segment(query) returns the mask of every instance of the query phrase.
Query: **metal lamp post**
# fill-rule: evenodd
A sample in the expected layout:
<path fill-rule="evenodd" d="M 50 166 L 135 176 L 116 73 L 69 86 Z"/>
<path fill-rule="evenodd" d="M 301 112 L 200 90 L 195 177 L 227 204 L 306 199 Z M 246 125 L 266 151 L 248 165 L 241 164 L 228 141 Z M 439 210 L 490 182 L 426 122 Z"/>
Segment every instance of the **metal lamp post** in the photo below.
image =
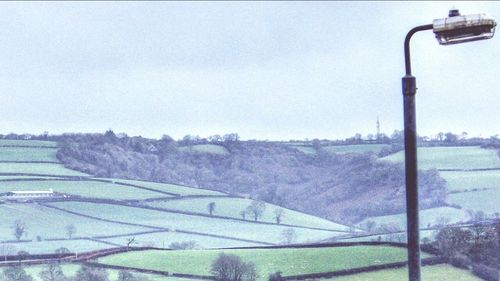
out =
<path fill-rule="evenodd" d="M 432 24 L 418 26 L 410 30 L 407 35 L 404 42 L 405 68 L 406 74 L 402 79 L 402 88 L 404 103 L 404 122 L 405 156 L 406 194 L 407 222 L 408 255 L 409 281 L 420 281 L 420 248 L 419 225 L 419 213 L 417 175 L 417 143 L 416 120 L 415 104 L 416 84 L 416 80 L 411 72 L 410 49 L 410 39 L 417 32 L 432 29 L 438 41 L 442 45 L 448 45 L 492 38 L 494 34 L 496 23 L 494 19 L 484 14 L 478 14 L 461 16 L 458 10 L 450 10 L 448 18 L 434 20 Z"/>

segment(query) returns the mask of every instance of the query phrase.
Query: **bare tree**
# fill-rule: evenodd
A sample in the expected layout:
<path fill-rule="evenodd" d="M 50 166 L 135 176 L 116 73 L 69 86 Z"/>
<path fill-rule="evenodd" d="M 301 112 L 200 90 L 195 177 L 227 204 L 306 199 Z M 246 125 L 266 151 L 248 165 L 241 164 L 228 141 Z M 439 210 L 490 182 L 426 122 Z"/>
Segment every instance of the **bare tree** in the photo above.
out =
<path fill-rule="evenodd" d="M 215 202 L 211 202 L 207 205 L 207 209 L 209 212 L 210 216 L 212 216 L 216 206 L 216 203 Z"/>
<path fill-rule="evenodd" d="M 126 243 L 127 251 L 131 246 L 133 244 L 137 244 L 137 242 L 135 238 L 136 237 L 130 237 L 132 238 L 128 238 L 126 239 Z"/>
<path fill-rule="evenodd" d="M 288 229 L 284 229 L 281 234 L 286 244 L 291 244 L 296 241 L 297 237 L 296 231 L 292 228 L 286 228 Z"/>
<path fill-rule="evenodd" d="M 243 220 L 246 220 L 246 216 L 247 212 L 246 210 L 241 210 L 243 211 L 239 211 L 241 212 L 239 213 Z"/>
<path fill-rule="evenodd" d="M 274 213 L 276 222 L 278 224 L 280 224 L 284 213 L 284 210 L 281 208 L 276 208 L 278 209 L 274 209 Z"/>
<path fill-rule="evenodd" d="M 26 225 L 23 221 L 19 220 L 15 220 L 13 226 L 12 225 L 13 230 L 13 234 L 19 242 L 24 234 L 25 236 L 27 229 Z"/>
<path fill-rule="evenodd" d="M 65 276 L 59 263 L 56 263 L 52 262 L 47 264 L 43 267 L 43 269 L 39 274 L 40 278 L 44 281 L 64 281 L 66 280 L 66 276 Z"/>
<path fill-rule="evenodd" d="M 14 254 L 16 250 L 14 246 L 9 244 L 1 243 L 0 246 L 0 254 L 4 257 L 4 261 L 7 262 L 7 256 L 12 255 Z"/>
<path fill-rule="evenodd" d="M 264 202 L 260 201 L 252 201 L 250 205 L 247 207 L 247 211 L 252 214 L 253 214 L 255 222 L 256 221 L 257 221 L 262 215 L 265 210 L 266 206 Z"/>
<path fill-rule="evenodd" d="M 75 226 L 74 224 L 70 224 L 65 227 L 67 235 L 68 235 L 69 239 L 72 239 L 73 236 L 76 232 L 77 231 Z"/>
<path fill-rule="evenodd" d="M 220 253 L 218 257 L 212 264 L 211 268 L 211 272 L 215 277 L 215 281 L 255 281 L 256 275 L 256 268 L 254 263 L 249 262 L 247 263 L 242 261 L 240 257 L 232 254 L 228 254 Z"/>

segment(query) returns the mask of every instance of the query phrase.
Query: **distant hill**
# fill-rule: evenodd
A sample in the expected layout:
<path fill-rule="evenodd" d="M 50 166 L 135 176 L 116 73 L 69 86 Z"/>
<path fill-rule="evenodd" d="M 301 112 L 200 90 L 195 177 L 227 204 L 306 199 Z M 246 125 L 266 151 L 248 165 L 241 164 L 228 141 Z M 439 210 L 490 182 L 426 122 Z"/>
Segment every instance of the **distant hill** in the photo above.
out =
<path fill-rule="evenodd" d="M 300 212 L 217 191 L 166 183 L 98 177 L 66 168 L 56 159 L 57 142 L 46 142 L 9 140 L 0 142 L 0 234 L 0 252 L 2 256 L 14 255 L 20 251 L 26 251 L 31 254 L 52 253 L 62 247 L 77 253 L 124 246 L 152 246 L 160 248 L 190 247 L 203 248 L 258 246 L 281 244 L 286 242 L 283 232 L 290 230 L 293 234 L 293 242 L 314 242 L 351 233 L 350 227 Z M 259 215 L 255 219 L 252 205 L 259 209 Z"/>
<path fill-rule="evenodd" d="M 186 185 L 211 189 L 244 196 L 345 223 L 355 223 L 367 217 L 400 213 L 404 211 L 404 172 L 402 164 L 378 161 L 375 153 L 388 146 L 374 145 L 373 149 L 366 145 L 361 148 L 359 153 L 355 153 L 357 147 L 340 148 L 303 146 L 299 147 L 285 143 L 276 143 L 260 141 L 240 141 L 236 138 L 216 141 L 201 145 L 187 141 L 175 141 L 167 137 L 160 140 L 124 136 L 118 137 L 111 132 L 104 134 L 84 134 L 64 135 L 60 139 L 57 157 L 66 167 L 98 177 L 137 179 Z M 446 190 L 444 182 L 435 170 L 420 171 L 421 195 L 421 207 L 426 208 L 442 206 L 446 199 Z"/>

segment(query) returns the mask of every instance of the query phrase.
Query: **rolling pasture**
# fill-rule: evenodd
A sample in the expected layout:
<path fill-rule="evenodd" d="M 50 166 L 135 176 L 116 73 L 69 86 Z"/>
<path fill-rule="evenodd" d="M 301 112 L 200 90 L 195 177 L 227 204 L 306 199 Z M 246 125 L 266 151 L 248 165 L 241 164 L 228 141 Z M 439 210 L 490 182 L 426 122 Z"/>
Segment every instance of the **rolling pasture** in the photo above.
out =
<path fill-rule="evenodd" d="M 197 145 L 196 145 L 180 147 L 179 150 L 183 152 L 196 153 L 204 153 L 222 155 L 226 155 L 230 152 L 224 147 L 219 145 L 209 144 L 199 144 Z"/>
<path fill-rule="evenodd" d="M 65 168 L 62 164 L 52 163 L 7 163 L 3 162 L 5 163 L 0 163 L 0 174 L 35 174 L 39 175 L 62 176 L 85 176 L 87 177 L 90 176 L 84 173 L 69 169 Z"/>
<path fill-rule="evenodd" d="M 461 206 L 462 208 L 466 210 L 481 211 L 485 214 L 491 217 L 495 215 L 495 213 L 500 213 L 500 205 L 499 201 L 500 195 L 500 187 L 494 188 L 485 190 L 481 190 L 469 192 L 465 192 L 450 194 L 448 196 L 448 202 Z"/>
<path fill-rule="evenodd" d="M 186 281 L 186 279 L 150 274 L 133 272 L 134 275 L 145 280 L 156 281 Z M 40 272 L 45 269 L 43 265 L 34 265 L 32 266 L 28 266 L 24 268 L 28 274 L 32 276 L 34 281 L 44 281 L 40 277 Z M 81 265 L 75 264 L 61 264 L 61 268 L 65 276 L 71 278 L 75 276 Z M 114 281 L 118 280 L 118 276 L 119 270 L 110 269 L 106 269 L 107 274 L 110 281 Z"/>
<path fill-rule="evenodd" d="M 442 265 L 425 266 L 421 268 L 422 276 L 422 280 L 457 281 L 480 281 L 483 279 L 474 276 L 471 272 L 448 265 L 440 264 Z M 408 268 L 399 268 L 395 269 L 380 270 L 352 275 L 336 277 L 333 279 L 323 279 L 321 280 L 328 281 L 332 280 L 339 281 L 400 281 L 408 275 Z"/>
<path fill-rule="evenodd" d="M 500 161 L 495 150 L 489 149 L 484 149 L 477 146 L 470 146 L 468 147 L 419 147 L 417 151 L 419 169 L 428 169 L 435 168 L 439 170 L 444 170 L 453 169 L 460 170 L 483 169 L 500 168 Z M 380 159 L 395 162 L 404 162 L 404 151 L 402 151 L 392 154 Z"/>
<path fill-rule="evenodd" d="M 343 145 L 327 146 L 323 147 L 324 150 L 331 153 L 343 154 L 354 153 L 377 153 L 381 151 L 382 149 L 390 147 L 388 146 L 390 145 L 382 144 L 358 144 L 356 145 Z"/>
<path fill-rule="evenodd" d="M 489 171 L 440 171 L 440 176 L 446 180 L 448 189 L 451 192 L 470 191 L 474 189 L 481 189 L 500 188 L 500 170 L 491 170 Z"/>
<path fill-rule="evenodd" d="M 53 189 L 55 192 L 83 197 L 104 199 L 123 200 L 142 199 L 162 197 L 167 197 L 168 195 L 153 191 L 140 189 L 133 187 L 97 181 L 71 181 L 57 180 L 35 181 L 29 180 L 31 181 L 16 181 L 0 182 L 0 193 L 14 190 L 18 191 L 35 190 L 46 190 Z"/>
<path fill-rule="evenodd" d="M 189 215 L 145 209 L 138 207 L 131 207 L 119 205 L 101 204 L 82 202 L 55 202 L 49 204 L 52 206 L 94 217 L 121 222 L 136 222 L 158 228 L 206 233 L 210 235 L 219 235 L 233 238 L 265 243 L 284 243 L 282 231 L 290 227 L 274 224 L 261 224 L 248 221 L 232 220 L 220 218 Z M 339 233 L 325 230 L 317 230 L 294 227 L 297 237 L 297 242 L 315 241 L 329 238 L 340 234 Z"/>
<path fill-rule="evenodd" d="M 242 218 L 240 214 L 241 211 L 245 211 L 246 207 L 250 205 L 253 200 L 242 198 L 193 198 L 174 200 L 148 202 L 147 205 L 155 207 L 185 211 L 200 212 L 198 213 L 208 214 L 207 205 L 213 201 L 215 204 L 215 209 L 212 215 L 230 217 L 240 219 Z M 348 227 L 321 218 L 295 211 L 278 207 L 278 206 L 267 204 L 266 209 L 259 221 L 274 223 L 276 222 L 275 215 L 275 210 L 280 209 L 284 211 L 281 219 L 281 223 L 311 227 L 323 228 L 335 230 L 348 230 Z M 251 213 L 246 215 L 247 220 L 253 220 Z"/>
<path fill-rule="evenodd" d="M 402 261 L 406 260 L 406 249 L 402 248 L 386 246 L 349 246 L 345 247 L 302 248 L 256 249 L 237 249 L 169 251 L 156 250 L 127 252 L 99 258 L 98 263 L 123 266 L 189 274 L 209 276 L 211 263 L 221 253 L 238 255 L 245 261 L 250 261 L 255 263 L 259 280 L 265 280 L 269 274 L 281 270 L 284 276 L 335 271 L 340 270 Z"/>
<path fill-rule="evenodd" d="M 4 147 L 0 146 L 0 161 L 43 161 L 58 162 L 57 157 L 56 159 L 57 148 L 47 148 L 41 149 L 37 147 Z"/>
<path fill-rule="evenodd" d="M 19 220 L 25 223 L 27 229 L 26 234 L 21 237 L 24 240 L 36 240 L 38 235 L 41 239 L 54 238 L 67 238 L 66 226 L 72 224 L 76 227 L 75 237 L 88 237 L 126 233 L 131 233 L 148 230 L 140 227 L 104 222 L 83 217 L 63 212 L 36 204 L 17 204 L 8 203 L 4 204 L 0 204 L 0 213 L 2 217 L 0 221 L 0 241 L 15 240 L 12 227 L 14 221 Z"/>
<path fill-rule="evenodd" d="M 438 207 L 440 208 L 435 208 L 420 210 L 420 227 L 423 228 L 441 223 L 443 217 L 447 223 L 452 223 L 465 222 L 471 218 L 469 216 L 465 210 L 449 207 Z M 394 225 L 398 227 L 402 230 L 406 230 L 406 213 L 392 215 L 382 216 L 368 218 L 360 222 L 358 225 L 362 226 L 368 221 L 372 221 L 376 223 L 377 227 L 385 224 L 388 225 Z"/>
<path fill-rule="evenodd" d="M 54 148 L 58 147 L 57 142 L 50 141 L 34 140 L 14 140 L 0 139 L 0 146 L 21 146 L 42 147 L 50 147 Z"/>
<path fill-rule="evenodd" d="M 252 203 L 251 199 L 233 198 L 221 192 L 172 184 L 150 182 L 137 180 L 94 178 L 86 174 L 71 170 L 58 163 L 31 163 L 35 161 L 55 161 L 56 143 L 36 143 L 31 146 L 29 141 L 8 141 L 8 146 L 0 146 L 0 150 L 13 151 L 3 156 L 5 161 L 18 161 L 14 163 L 0 163 L 0 193 L 11 191 L 53 190 L 58 193 L 70 195 L 70 197 L 40 202 L 29 200 L 18 202 L 4 202 L 0 197 L 0 215 L 6 219 L 0 221 L 0 242 L 19 251 L 23 250 L 33 253 L 49 253 L 60 247 L 80 252 L 126 245 L 127 239 L 135 239 L 135 246 L 154 245 L 158 247 L 166 247 L 174 242 L 195 241 L 198 248 L 211 248 L 253 246 L 284 243 L 283 231 L 292 226 L 276 224 L 273 211 L 279 207 L 267 203 L 262 219 L 257 222 L 250 220 L 250 214 L 246 220 L 241 220 L 239 212 Z M 349 227 L 291 210 L 285 210 L 282 223 L 293 225 L 297 237 L 296 242 L 316 241 L 330 238 L 345 233 Z M 16 220 L 20 221 L 27 227 L 19 243 L 13 234 L 13 225 Z M 206 205 L 211 202 L 216 202 L 215 217 L 209 217 Z M 76 229 L 73 239 L 69 239 L 66 227 L 73 224 Z M 150 210 L 151 207 L 164 208 L 169 210 Z"/>

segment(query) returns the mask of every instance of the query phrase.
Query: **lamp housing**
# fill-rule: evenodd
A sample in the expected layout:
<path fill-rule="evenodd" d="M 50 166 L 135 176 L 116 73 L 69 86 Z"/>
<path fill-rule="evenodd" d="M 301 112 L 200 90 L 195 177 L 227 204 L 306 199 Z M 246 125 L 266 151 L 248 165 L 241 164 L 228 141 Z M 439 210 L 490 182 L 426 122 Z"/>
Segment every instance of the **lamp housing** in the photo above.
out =
<path fill-rule="evenodd" d="M 442 19 L 437 19 L 433 21 L 433 30 L 438 41 L 442 45 L 457 44 L 467 42 L 492 38 L 494 35 L 496 25 L 496 21 L 491 16 L 484 14 L 461 15 L 457 10 L 450 10 L 449 17 Z"/>

